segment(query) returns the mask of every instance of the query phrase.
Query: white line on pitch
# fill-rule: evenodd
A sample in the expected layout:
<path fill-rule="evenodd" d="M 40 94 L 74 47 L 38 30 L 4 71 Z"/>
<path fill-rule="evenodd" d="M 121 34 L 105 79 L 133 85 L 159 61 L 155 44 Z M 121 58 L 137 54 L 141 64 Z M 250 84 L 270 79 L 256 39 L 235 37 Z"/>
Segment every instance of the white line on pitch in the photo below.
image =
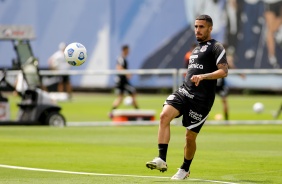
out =
<path fill-rule="evenodd" d="M 34 168 L 17 166 L 5 165 L 0 164 L 0 167 L 5 168 L 23 170 L 35 171 L 44 172 L 60 173 L 69 174 L 84 175 L 103 176 L 109 176 L 124 177 L 143 178 L 147 178 L 164 179 L 170 179 L 170 177 L 149 176 L 133 175 L 112 174 L 97 173 L 81 172 L 70 171 L 60 170 L 54 170 L 48 169 Z M 199 181 L 216 183 L 227 184 L 237 184 L 237 183 L 221 181 L 212 180 L 196 179 L 191 178 L 188 180 L 195 181 Z"/>

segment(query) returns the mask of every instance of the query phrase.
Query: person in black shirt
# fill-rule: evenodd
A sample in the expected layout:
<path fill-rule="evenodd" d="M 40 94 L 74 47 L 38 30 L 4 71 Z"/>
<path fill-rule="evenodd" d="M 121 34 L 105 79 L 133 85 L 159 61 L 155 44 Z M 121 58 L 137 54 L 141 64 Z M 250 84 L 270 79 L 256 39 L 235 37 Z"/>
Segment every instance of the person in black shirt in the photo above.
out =
<path fill-rule="evenodd" d="M 211 33 L 213 26 L 213 22 L 210 16 L 206 15 L 201 15 L 196 18 L 194 28 L 196 38 L 199 43 L 193 51 L 191 55 L 186 76 L 182 86 L 167 98 L 163 106 L 163 109 L 161 114 L 158 135 L 158 140 L 159 156 L 152 160 L 146 163 L 146 166 L 151 169 L 156 169 L 163 172 L 167 170 L 166 158 L 169 140 L 170 140 L 170 122 L 177 117 L 183 116 L 182 121 L 183 126 L 186 127 L 186 143 L 184 149 L 184 161 L 178 172 L 170 179 L 177 180 L 182 180 L 188 177 L 190 173 L 190 166 L 196 150 L 196 138 L 208 116 L 214 102 L 216 85 L 217 79 L 226 77 L 228 73 L 228 67 L 225 50 L 222 44 L 211 38 Z"/>
<path fill-rule="evenodd" d="M 132 75 L 126 74 L 128 75 L 120 74 L 118 75 L 117 75 L 115 80 L 116 84 L 116 91 L 118 95 L 118 96 L 114 101 L 112 106 L 112 110 L 118 108 L 122 101 L 125 93 L 129 94 L 132 98 L 132 104 L 137 110 L 138 108 L 138 107 L 136 99 L 136 89 L 130 84 L 129 80 L 131 76 Z M 123 70 L 127 70 L 128 68 L 127 55 L 128 57 L 129 51 L 129 47 L 128 45 L 124 45 L 123 47 L 122 45 L 122 53 L 120 57 L 118 57 L 116 65 L 116 69 L 121 71 Z M 111 112 L 110 115 L 111 117 Z"/>

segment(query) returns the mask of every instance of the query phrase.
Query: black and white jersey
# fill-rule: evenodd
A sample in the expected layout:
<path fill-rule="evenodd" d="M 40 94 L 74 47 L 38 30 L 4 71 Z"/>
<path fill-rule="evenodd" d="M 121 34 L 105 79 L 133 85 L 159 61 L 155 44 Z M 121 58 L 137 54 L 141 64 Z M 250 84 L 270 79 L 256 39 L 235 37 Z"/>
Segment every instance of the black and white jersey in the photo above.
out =
<path fill-rule="evenodd" d="M 128 64 L 126 58 L 124 58 L 121 56 L 117 58 L 117 63 L 115 64 L 119 65 L 126 70 L 127 68 L 128 70 Z M 126 83 L 128 82 L 127 79 L 126 75 L 122 74 L 120 74 L 117 79 L 116 82 L 120 84 Z"/>
<path fill-rule="evenodd" d="M 215 95 L 215 91 L 217 80 L 202 80 L 197 87 L 195 83 L 190 80 L 193 75 L 205 74 L 206 73 L 211 73 L 218 70 L 217 65 L 221 63 L 227 63 L 226 55 L 225 50 L 222 44 L 213 39 L 208 41 L 200 43 L 198 45 L 193 51 L 190 57 L 189 62 L 187 73 L 185 79 L 183 86 L 195 100 L 202 102 L 207 105 L 211 107 L 214 101 Z"/>
<path fill-rule="evenodd" d="M 126 69 L 128 68 L 127 64 L 128 66 L 127 61 L 127 60 L 121 56 L 117 58 L 117 65 L 118 65 L 122 66 L 125 70 Z"/>

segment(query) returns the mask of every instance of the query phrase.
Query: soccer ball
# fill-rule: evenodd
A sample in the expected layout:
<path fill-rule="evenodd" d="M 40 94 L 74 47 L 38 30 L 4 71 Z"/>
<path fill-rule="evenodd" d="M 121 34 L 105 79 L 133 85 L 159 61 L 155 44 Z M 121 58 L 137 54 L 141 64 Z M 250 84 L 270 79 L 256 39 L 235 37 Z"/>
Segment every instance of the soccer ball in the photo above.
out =
<path fill-rule="evenodd" d="M 73 66 L 79 66 L 83 64 L 86 61 L 87 57 L 87 51 L 85 47 L 81 44 L 76 42 L 70 44 L 65 48 L 64 53 L 65 59 L 67 63 Z"/>
<path fill-rule="evenodd" d="M 254 104 L 253 107 L 253 111 L 257 113 L 261 113 L 264 109 L 264 105 L 262 103 L 258 102 Z"/>
<path fill-rule="evenodd" d="M 123 102 L 125 106 L 129 106 L 132 105 L 133 101 L 132 97 L 130 96 L 126 96 L 123 101 Z"/>

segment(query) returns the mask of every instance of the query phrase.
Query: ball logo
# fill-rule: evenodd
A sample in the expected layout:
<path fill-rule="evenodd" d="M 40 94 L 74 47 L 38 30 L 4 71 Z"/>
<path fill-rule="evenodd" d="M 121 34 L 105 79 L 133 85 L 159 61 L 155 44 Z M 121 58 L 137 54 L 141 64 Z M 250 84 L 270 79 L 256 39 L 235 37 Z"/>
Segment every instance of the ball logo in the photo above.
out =
<path fill-rule="evenodd" d="M 82 60 L 86 57 L 84 57 L 84 53 L 82 52 L 80 52 L 78 59 L 81 60 Z"/>
<path fill-rule="evenodd" d="M 78 43 L 75 45 L 79 48 L 84 48 L 84 46 L 82 44 Z"/>
<path fill-rule="evenodd" d="M 76 62 L 74 61 L 68 61 L 69 64 L 73 66 L 77 65 L 76 64 Z"/>
<path fill-rule="evenodd" d="M 68 48 L 68 56 L 71 57 L 72 57 L 73 53 L 74 53 L 74 49 L 70 48 L 69 50 Z"/>

